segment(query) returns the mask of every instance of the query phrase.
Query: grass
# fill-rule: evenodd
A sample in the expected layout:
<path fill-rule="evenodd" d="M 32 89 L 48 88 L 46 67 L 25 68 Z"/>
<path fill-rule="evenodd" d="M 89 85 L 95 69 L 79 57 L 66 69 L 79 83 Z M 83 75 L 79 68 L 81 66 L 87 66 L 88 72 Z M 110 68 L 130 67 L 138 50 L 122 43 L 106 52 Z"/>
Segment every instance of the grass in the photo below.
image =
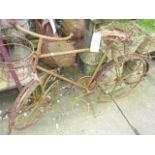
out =
<path fill-rule="evenodd" d="M 139 27 L 140 26 L 145 30 L 149 32 L 155 32 L 155 19 L 142 19 L 138 20 Z"/>
<path fill-rule="evenodd" d="M 155 31 L 155 19 L 137 19 L 136 22 L 139 26 L 147 32 L 150 33 L 154 33 Z M 107 19 L 103 20 L 103 25 L 107 25 L 111 23 L 112 22 L 116 22 L 119 26 L 120 28 L 128 30 L 128 26 L 130 19 Z M 136 33 L 136 32 L 137 31 L 133 32 Z"/>

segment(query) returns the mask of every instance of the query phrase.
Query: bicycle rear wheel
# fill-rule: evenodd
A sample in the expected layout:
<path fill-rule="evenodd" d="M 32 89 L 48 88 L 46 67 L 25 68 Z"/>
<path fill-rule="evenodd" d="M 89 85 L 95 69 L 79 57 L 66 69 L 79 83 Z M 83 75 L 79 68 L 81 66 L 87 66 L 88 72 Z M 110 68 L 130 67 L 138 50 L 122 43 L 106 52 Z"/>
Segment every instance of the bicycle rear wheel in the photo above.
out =
<path fill-rule="evenodd" d="M 52 80 L 52 79 L 50 76 L 46 77 L 48 76 L 40 78 L 40 80 L 35 80 L 29 83 L 20 93 L 15 102 L 14 107 L 18 112 L 14 117 L 12 120 L 12 123 L 15 129 L 20 130 L 24 129 L 30 126 L 39 120 L 40 117 L 42 116 L 49 106 L 51 106 L 54 102 L 54 98 L 51 97 L 55 96 L 55 95 L 51 93 L 55 93 L 55 89 L 57 82 L 56 80 Z"/>

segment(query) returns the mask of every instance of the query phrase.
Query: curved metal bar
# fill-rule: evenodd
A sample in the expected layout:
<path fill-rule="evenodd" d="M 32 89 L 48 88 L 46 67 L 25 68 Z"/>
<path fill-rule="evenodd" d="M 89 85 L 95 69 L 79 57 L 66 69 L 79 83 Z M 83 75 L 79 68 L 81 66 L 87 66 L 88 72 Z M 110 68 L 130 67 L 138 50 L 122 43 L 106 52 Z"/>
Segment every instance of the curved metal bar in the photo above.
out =
<path fill-rule="evenodd" d="M 65 37 L 52 37 L 40 34 L 30 31 L 24 28 L 18 24 L 15 24 L 15 27 L 19 30 L 25 33 L 33 36 L 39 38 L 51 41 L 63 41 L 71 39 L 74 35 L 73 34 L 72 32 L 69 36 Z"/>

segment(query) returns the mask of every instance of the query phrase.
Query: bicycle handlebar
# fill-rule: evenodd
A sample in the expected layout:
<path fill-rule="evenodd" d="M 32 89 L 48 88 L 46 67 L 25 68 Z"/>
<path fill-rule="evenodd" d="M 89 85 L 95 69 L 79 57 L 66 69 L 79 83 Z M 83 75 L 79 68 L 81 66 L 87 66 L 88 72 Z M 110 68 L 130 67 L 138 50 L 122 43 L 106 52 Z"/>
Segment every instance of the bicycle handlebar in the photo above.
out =
<path fill-rule="evenodd" d="M 39 38 L 51 41 L 63 41 L 71 39 L 74 35 L 73 34 L 72 32 L 69 36 L 65 37 L 52 37 L 40 34 L 39 34 L 35 32 L 30 31 L 24 28 L 20 25 L 16 23 L 15 26 L 17 29 L 25 33 L 33 36 Z"/>

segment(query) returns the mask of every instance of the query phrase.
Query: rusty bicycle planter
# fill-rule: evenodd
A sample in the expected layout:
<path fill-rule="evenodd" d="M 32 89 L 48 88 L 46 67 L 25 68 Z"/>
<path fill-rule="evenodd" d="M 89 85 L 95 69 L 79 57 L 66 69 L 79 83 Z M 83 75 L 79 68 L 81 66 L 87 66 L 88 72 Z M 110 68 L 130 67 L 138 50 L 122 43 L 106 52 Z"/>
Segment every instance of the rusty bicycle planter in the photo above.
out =
<path fill-rule="evenodd" d="M 17 24 L 14 24 L 16 28 L 23 32 L 36 37 L 39 38 L 37 49 L 34 53 L 34 60 L 32 66 L 32 71 L 34 75 L 36 75 L 34 79 L 23 88 L 20 92 L 15 102 L 10 110 L 8 115 L 9 117 L 9 129 L 8 133 L 10 133 L 13 128 L 20 130 L 30 126 L 39 119 L 42 114 L 39 108 L 44 108 L 48 107 L 49 103 L 48 94 L 54 93 L 59 80 L 69 83 L 79 88 L 84 91 L 86 95 L 92 94 L 96 90 L 101 92 L 103 96 L 102 97 L 107 101 L 111 100 L 109 94 L 115 98 L 123 96 L 128 95 L 131 90 L 136 87 L 146 74 L 148 70 L 148 64 L 146 59 L 142 55 L 138 54 L 133 54 L 125 53 L 117 58 L 116 53 L 113 49 L 105 49 L 103 54 L 100 59 L 92 75 L 83 77 L 77 81 L 72 80 L 67 78 L 60 74 L 55 70 L 50 70 L 43 67 L 38 64 L 39 59 L 48 57 L 53 56 L 66 56 L 69 54 L 73 54 L 81 53 L 90 52 L 90 48 L 72 50 L 53 53 L 42 54 L 41 51 L 44 40 L 53 41 L 57 41 L 68 40 L 74 35 L 70 34 L 69 36 L 63 38 L 46 36 L 29 31 Z M 125 74 L 123 69 L 125 64 L 129 62 L 134 62 L 134 64 L 138 66 L 129 72 Z M 105 63 L 104 63 L 107 56 L 111 51 L 111 59 Z M 37 70 L 42 72 L 41 76 L 37 75 Z M 24 117 L 25 112 L 27 112 L 28 117 Z M 134 80 L 130 81 L 131 76 Z M 84 83 L 80 81 L 86 81 Z"/>

